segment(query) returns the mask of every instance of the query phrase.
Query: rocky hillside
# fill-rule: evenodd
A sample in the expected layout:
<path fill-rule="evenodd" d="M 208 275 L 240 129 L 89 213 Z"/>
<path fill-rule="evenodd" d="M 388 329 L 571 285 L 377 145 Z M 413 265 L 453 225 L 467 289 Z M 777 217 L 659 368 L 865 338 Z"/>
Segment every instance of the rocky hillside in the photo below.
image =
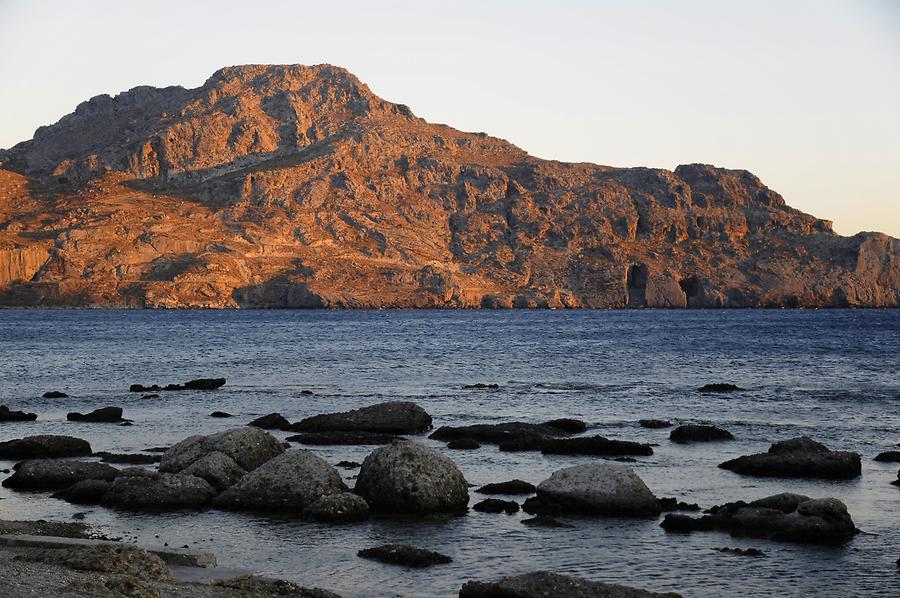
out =
<path fill-rule="evenodd" d="M 422 121 L 405 106 L 381 100 L 346 70 L 330 66 L 253 66 L 222 68 L 199 89 L 139 87 L 113 97 L 99 96 L 0 155 L 0 305 L 170 307 L 610 307 L 897 306 L 900 302 L 900 241 L 879 233 L 836 236 L 827 222 L 797 211 L 750 172 L 693 164 L 674 169 L 622 168 L 541 160 L 502 140 Z"/>

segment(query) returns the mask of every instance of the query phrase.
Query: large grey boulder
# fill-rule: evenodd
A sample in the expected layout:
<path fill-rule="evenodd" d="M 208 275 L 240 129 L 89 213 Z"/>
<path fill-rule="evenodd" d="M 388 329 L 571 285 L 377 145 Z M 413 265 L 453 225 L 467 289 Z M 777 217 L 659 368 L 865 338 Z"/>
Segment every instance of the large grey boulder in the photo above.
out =
<path fill-rule="evenodd" d="M 581 578 L 541 571 L 515 576 L 505 577 L 497 581 L 489 582 L 468 581 L 461 587 L 459 594 L 459 598 L 539 598 L 556 597 L 577 598 L 681 598 L 677 593 L 658 593 L 626 586 L 589 581 Z"/>
<path fill-rule="evenodd" d="M 415 403 L 404 401 L 391 401 L 344 412 L 318 415 L 306 418 L 290 426 L 289 430 L 297 432 L 336 432 L 340 431 L 373 432 L 388 434 L 415 434 L 426 431 L 432 427 L 432 418 L 424 409 Z"/>
<path fill-rule="evenodd" d="M 629 468 L 618 464 L 602 463 L 590 463 L 559 470 L 538 485 L 537 496 L 539 500 L 559 505 L 562 511 L 604 516 L 656 516 L 660 511 L 658 501 L 642 480 Z"/>
<path fill-rule="evenodd" d="M 245 471 L 251 471 L 276 456 L 284 452 L 284 447 L 275 437 L 261 429 L 253 427 L 242 427 L 204 436 L 191 436 L 174 445 L 163 454 L 159 470 L 163 472 L 176 473 L 182 471 L 197 461 L 213 452 L 218 452 L 227 456 Z"/>
<path fill-rule="evenodd" d="M 412 441 L 399 440 L 377 449 L 367 456 L 361 467 L 355 487 L 356 493 L 364 497 L 374 511 L 403 513 L 452 512 L 465 510 L 469 500 L 468 485 L 462 473 L 451 459 L 428 447 Z"/>
<path fill-rule="evenodd" d="M 274 458 L 244 476 L 235 484 L 216 497 L 214 504 L 221 508 L 233 509 L 290 511 L 298 514 L 324 496 L 347 491 L 337 470 L 320 457 L 307 450 L 292 450 Z"/>
<path fill-rule="evenodd" d="M 118 475 L 119 470 L 104 463 L 77 461 L 68 459 L 36 459 L 22 462 L 11 476 L 3 481 L 2 486 L 12 488 L 34 490 L 59 489 L 64 488 L 83 480 L 111 480 Z"/>
<path fill-rule="evenodd" d="M 851 452 L 830 451 L 826 446 L 807 437 L 799 437 L 772 444 L 768 452 L 740 457 L 719 464 L 720 468 L 727 469 L 743 475 L 756 476 L 834 479 L 851 479 L 861 475 L 861 461 L 859 453 Z"/>
<path fill-rule="evenodd" d="M 302 513 L 303 517 L 323 522 L 344 522 L 361 521 L 369 518 L 370 512 L 368 504 L 362 497 L 350 492 L 343 492 L 335 494 L 330 494 L 322 497 L 306 508 Z"/>
<path fill-rule="evenodd" d="M 181 473 L 197 476 L 204 479 L 219 491 L 223 491 L 241 479 L 247 472 L 242 468 L 229 456 L 219 451 L 213 451 L 200 458 L 187 467 L 183 469 Z"/>
<path fill-rule="evenodd" d="M 68 436 L 56 435 L 37 435 L 0 443 L 0 458 L 21 459 L 56 458 L 91 455 L 92 451 L 89 443 L 81 439 Z"/>
<path fill-rule="evenodd" d="M 145 470 L 143 473 L 135 471 L 124 472 L 114 479 L 102 500 L 103 504 L 130 509 L 145 510 L 194 508 L 206 506 L 216 494 L 216 489 L 205 480 L 195 476 L 183 474 L 157 473 Z"/>
<path fill-rule="evenodd" d="M 684 515 L 667 515 L 661 526 L 669 532 L 725 531 L 737 536 L 748 536 L 772 539 L 778 541 L 819 544 L 840 544 L 850 540 L 858 531 L 844 503 L 834 498 L 813 499 L 800 495 L 783 493 L 747 503 L 740 501 L 710 508 L 704 516 L 697 518 Z"/>

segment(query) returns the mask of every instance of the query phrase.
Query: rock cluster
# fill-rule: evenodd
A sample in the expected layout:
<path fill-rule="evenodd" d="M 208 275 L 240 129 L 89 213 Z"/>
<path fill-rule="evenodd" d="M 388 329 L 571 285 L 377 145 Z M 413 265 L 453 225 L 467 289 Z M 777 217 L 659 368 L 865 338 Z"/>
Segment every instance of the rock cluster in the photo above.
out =
<path fill-rule="evenodd" d="M 744 475 L 759 476 L 834 479 L 848 479 L 858 477 L 861 473 L 861 460 L 859 454 L 852 452 L 831 451 L 826 446 L 807 437 L 799 437 L 774 443 L 766 453 L 744 456 L 724 462 L 718 466 Z"/>

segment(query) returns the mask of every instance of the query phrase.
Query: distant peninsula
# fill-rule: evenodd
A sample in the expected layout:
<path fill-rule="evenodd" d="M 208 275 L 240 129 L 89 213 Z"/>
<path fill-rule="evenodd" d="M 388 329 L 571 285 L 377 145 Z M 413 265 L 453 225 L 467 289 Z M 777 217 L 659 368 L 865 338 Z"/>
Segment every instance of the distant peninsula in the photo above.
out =
<path fill-rule="evenodd" d="M 566 308 L 897 307 L 900 303 L 900 241 L 878 232 L 839 237 L 829 223 L 794 209 L 750 172 L 693 164 L 666 169 L 614 167 L 537 159 L 504 140 L 423 121 L 406 106 L 382 100 L 347 70 L 328 65 L 249 65 L 220 69 L 198 89 L 138 87 L 118 95 L 93 97 L 55 124 L 38 129 L 33 138 L 0 153 L 0 307 L 251 308 Z"/>

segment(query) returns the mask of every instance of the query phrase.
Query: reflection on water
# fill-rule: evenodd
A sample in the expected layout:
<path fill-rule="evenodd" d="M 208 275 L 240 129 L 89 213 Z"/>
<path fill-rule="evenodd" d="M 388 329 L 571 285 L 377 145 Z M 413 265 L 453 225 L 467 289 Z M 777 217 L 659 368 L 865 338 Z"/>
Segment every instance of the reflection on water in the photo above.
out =
<path fill-rule="evenodd" d="M 39 413 L 38 423 L 0 423 L 0 440 L 38 433 L 64 433 L 89 439 L 95 449 L 124 452 L 173 443 L 190 434 L 214 432 L 277 410 L 290 419 L 398 398 L 416 400 L 434 416 L 436 425 L 578 417 L 596 426 L 588 433 L 658 444 L 653 455 L 632 464 L 654 492 L 707 506 L 786 491 L 842 498 L 864 532 L 845 547 L 810 547 L 734 538 L 721 534 L 666 535 L 655 520 L 570 520 L 574 529 L 529 528 L 520 523 L 526 515 L 483 514 L 426 519 L 378 519 L 355 525 L 322 525 L 285 518 L 214 511 L 144 515 L 89 507 L 86 521 L 110 533 L 141 541 L 214 550 L 223 566 L 243 567 L 356 596 L 454 596 L 462 582 L 542 569 L 659 590 L 679 590 L 690 596 L 895 595 L 900 541 L 900 490 L 888 483 L 897 476 L 896 464 L 872 462 L 873 456 L 900 441 L 900 311 L 559 312 L 182 312 L 0 311 L 0 403 Z M 717 468 L 718 463 L 741 454 L 765 450 L 773 440 L 807 434 L 834 448 L 863 453 L 864 477 L 848 483 L 745 478 Z M 537 483 L 556 470 L 591 458 L 502 452 L 487 445 L 478 451 L 447 451 L 474 485 L 517 477 Z M 453 564 L 416 572 L 356 558 L 358 549 L 386 542 L 407 542 L 453 556 Z M 731 429 L 735 442 L 680 446 L 667 441 L 667 430 L 640 429 L 636 420 L 647 417 L 710 422 Z M 83 509 L 42 495 L 1 489 L 0 511 L 4 518 L 66 518 Z M 165 393 L 158 400 L 126 392 L 130 383 L 165 383 L 220 374 L 230 381 L 221 391 Z M 109 405 L 122 405 L 133 427 L 67 422 L 64 414 Z M 328 461 L 362 460 L 372 447 L 314 447 Z M 715 380 L 733 382 L 750 390 L 730 395 L 698 394 L 692 389 Z M 722 546 L 762 548 L 766 558 L 748 558 L 716 552 Z M 500 383 L 499 390 L 462 390 L 464 383 Z M 69 399 L 40 399 L 50 389 L 66 390 Z M 215 409 L 236 414 L 231 421 L 207 417 Z M 356 471 L 340 470 L 351 486 Z M 444 451 L 443 444 L 418 438 Z"/>

